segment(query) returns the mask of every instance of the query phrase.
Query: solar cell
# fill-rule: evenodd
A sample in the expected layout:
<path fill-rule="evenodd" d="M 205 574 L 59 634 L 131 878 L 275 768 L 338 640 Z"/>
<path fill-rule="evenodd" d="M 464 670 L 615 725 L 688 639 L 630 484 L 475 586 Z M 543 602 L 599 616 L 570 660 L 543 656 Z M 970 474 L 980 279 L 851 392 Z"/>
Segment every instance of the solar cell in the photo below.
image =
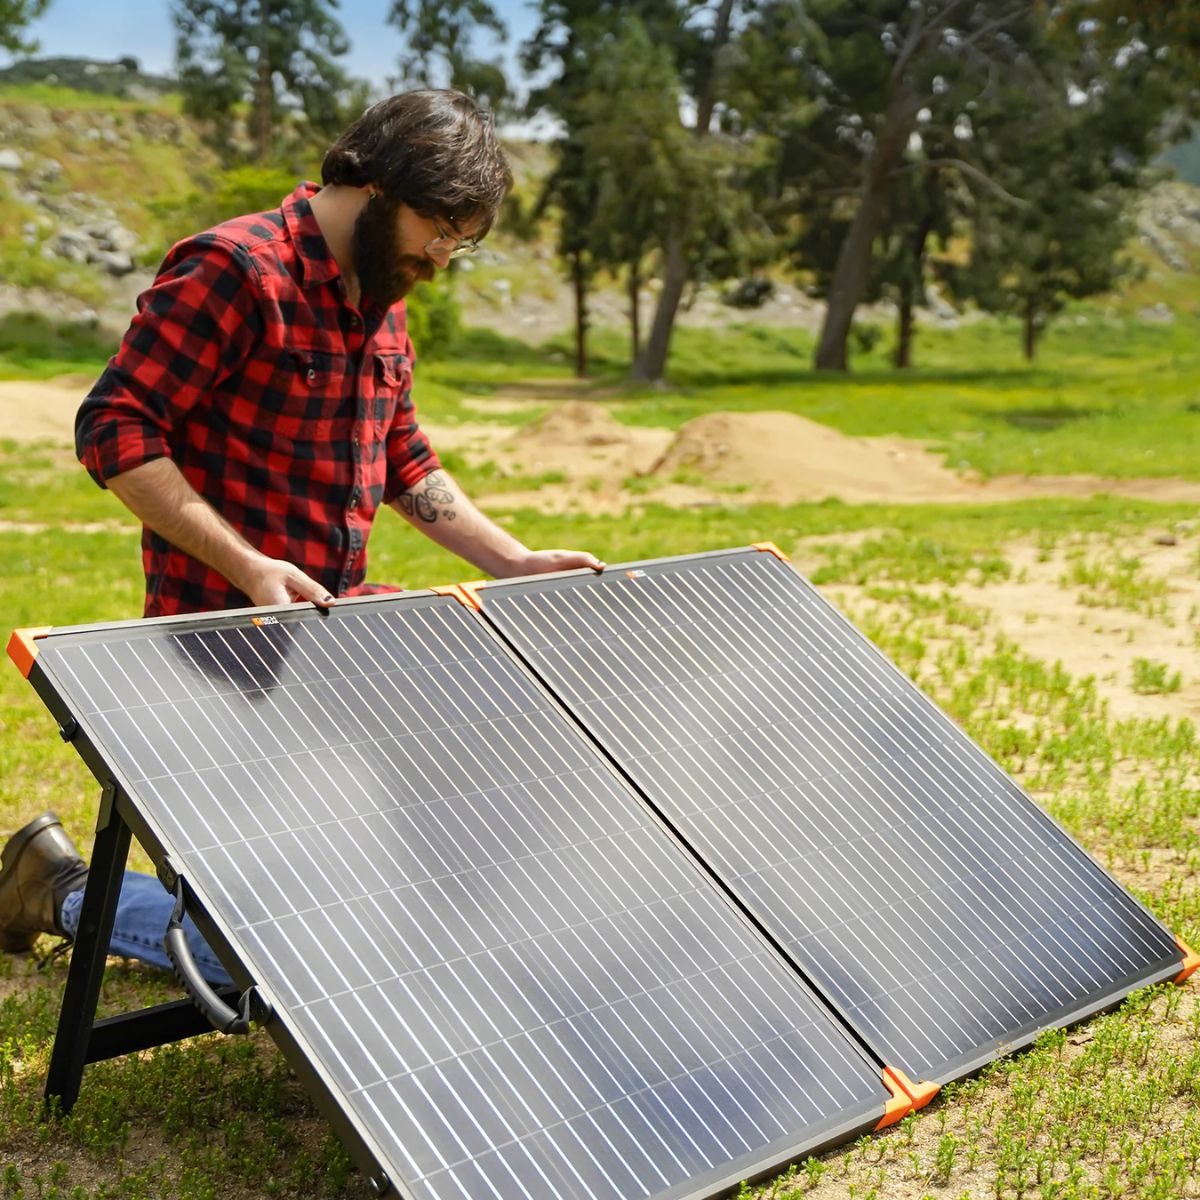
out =
<path fill-rule="evenodd" d="M 540 581 L 488 584 L 477 591 L 483 611 L 609 756 L 881 1058 L 916 1079 L 946 1082 L 1030 1039 L 1037 1031 L 1097 1011 L 1139 986 L 1179 974 L 1181 951 L 1168 931 L 1106 873 L 957 727 L 803 579 L 777 556 L 748 549 Z"/>
<path fill-rule="evenodd" d="M 236 980 L 254 980 L 274 1010 L 268 1025 L 323 1104 L 337 1108 L 361 1154 L 380 1166 L 401 1194 L 419 1199 L 704 1197 L 878 1121 L 890 1096 L 870 1058 L 476 616 L 448 597 L 412 595 L 262 617 L 247 613 L 56 633 L 39 642 L 37 684 L 79 723 L 81 748 L 99 774 L 111 773 L 154 860 L 168 859 L 202 903 L 203 927 Z"/>

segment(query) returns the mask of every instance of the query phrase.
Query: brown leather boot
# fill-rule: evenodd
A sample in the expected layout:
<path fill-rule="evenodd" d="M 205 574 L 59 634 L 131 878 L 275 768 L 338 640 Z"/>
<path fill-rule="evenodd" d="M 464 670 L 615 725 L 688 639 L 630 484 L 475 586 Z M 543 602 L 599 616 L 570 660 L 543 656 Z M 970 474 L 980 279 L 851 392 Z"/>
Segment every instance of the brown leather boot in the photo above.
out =
<path fill-rule="evenodd" d="M 12 836 L 0 854 L 0 950 L 11 953 L 30 951 L 41 933 L 64 935 L 60 918 L 62 904 L 67 895 L 83 887 L 87 876 L 87 867 L 57 817 L 48 811 L 32 821 Z"/>

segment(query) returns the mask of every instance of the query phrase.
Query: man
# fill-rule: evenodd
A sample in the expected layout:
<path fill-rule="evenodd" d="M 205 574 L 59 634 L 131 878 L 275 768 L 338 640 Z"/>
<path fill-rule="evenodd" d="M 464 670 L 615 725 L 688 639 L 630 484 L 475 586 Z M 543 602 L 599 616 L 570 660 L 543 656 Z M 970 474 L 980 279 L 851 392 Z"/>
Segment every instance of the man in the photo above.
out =
<path fill-rule="evenodd" d="M 306 600 L 326 608 L 340 597 L 398 590 L 366 582 L 366 541 L 377 511 L 385 503 L 432 539 L 496 578 L 603 565 L 590 553 L 562 550 L 532 551 L 480 513 L 443 469 L 417 423 L 411 399 L 413 348 L 406 330 L 404 295 L 454 257 L 476 250 L 512 181 L 490 118 L 459 92 L 426 90 L 397 95 L 374 106 L 342 135 L 324 158 L 321 189 L 304 183 L 275 211 L 238 218 L 182 242 L 170 251 L 116 354 L 80 409 L 76 431 L 80 462 L 142 520 L 147 616 Z M 13 835 L 0 857 L 0 948 L 30 950 L 41 932 L 75 935 L 87 868 L 57 819 L 47 812 Z M 124 882 L 112 942 L 112 952 L 166 965 L 161 945 L 172 901 L 155 879 L 129 872 Z M 225 972 L 191 926 L 193 952 L 212 983 L 228 982 Z"/>

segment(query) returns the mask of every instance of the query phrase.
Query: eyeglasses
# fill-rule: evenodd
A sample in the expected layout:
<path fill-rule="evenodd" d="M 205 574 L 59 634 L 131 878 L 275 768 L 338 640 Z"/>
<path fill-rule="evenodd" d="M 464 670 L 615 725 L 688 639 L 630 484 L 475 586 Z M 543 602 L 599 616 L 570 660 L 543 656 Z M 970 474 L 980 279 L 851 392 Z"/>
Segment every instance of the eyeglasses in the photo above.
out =
<path fill-rule="evenodd" d="M 460 237 L 444 229 L 440 223 L 433 219 L 432 223 L 438 236 L 430 241 L 424 246 L 425 254 L 444 253 L 451 259 L 474 253 L 480 249 L 480 240 L 476 237 Z"/>

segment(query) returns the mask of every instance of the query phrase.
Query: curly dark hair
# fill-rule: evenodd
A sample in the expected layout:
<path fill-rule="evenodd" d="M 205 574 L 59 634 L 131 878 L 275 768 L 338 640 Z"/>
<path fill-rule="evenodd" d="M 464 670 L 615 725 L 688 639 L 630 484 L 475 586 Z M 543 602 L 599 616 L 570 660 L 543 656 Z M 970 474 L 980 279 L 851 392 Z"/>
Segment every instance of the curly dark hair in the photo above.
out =
<path fill-rule="evenodd" d="M 322 163 L 322 183 L 362 187 L 372 183 L 392 202 L 406 204 L 424 217 L 449 219 L 459 229 L 466 223 L 477 226 L 480 237 L 489 230 L 513 178 L 495 131 L 492 115 L 478 107 L 472 98 L 454 90 L 428 89 L 400 93 L 373 105 L 336 140 Z"/>

